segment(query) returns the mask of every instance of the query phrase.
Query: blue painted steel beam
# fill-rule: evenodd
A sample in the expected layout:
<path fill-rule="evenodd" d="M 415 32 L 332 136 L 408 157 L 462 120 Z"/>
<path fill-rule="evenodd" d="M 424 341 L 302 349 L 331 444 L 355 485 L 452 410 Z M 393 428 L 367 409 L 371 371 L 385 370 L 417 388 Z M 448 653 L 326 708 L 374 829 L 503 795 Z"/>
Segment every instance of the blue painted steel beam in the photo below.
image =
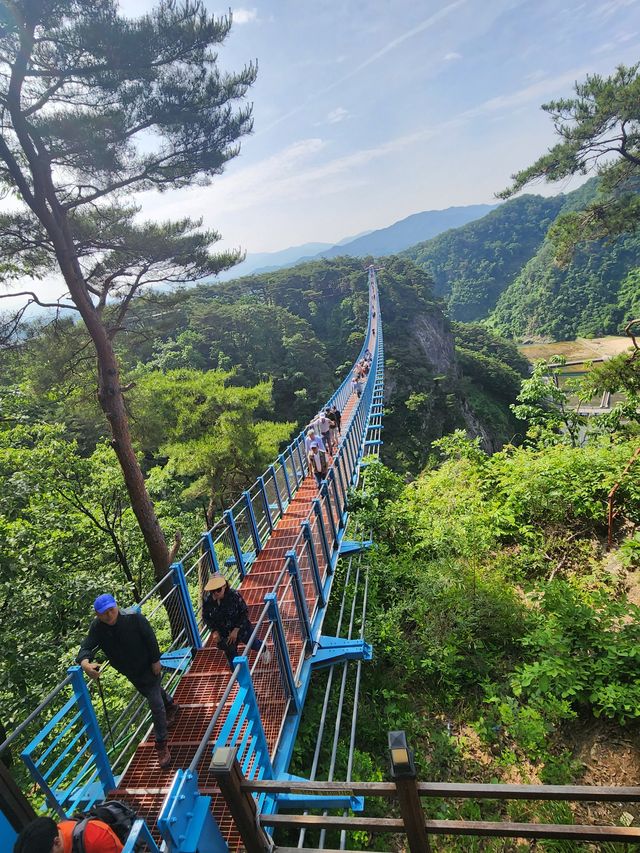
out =
<path fill-rule="evenodd" d="M 317 498 L 312 501 L 313 512 L 314 510 L 318 521 L 318 525 L 321 535 L 321 539 L 323 546 L 323 548 L 328 566 L 332 568 L 331 564 L 332 554 L 327 535 L 322 514 L 322 502 Z"/>
<path fill-rule="evenodd" d="M 342 539 L 339 552 L 340 556 L 345 556 L 345 555 L 358 553 L 362 551 L 370 549 L 373 545 L 373 540 L 365 540 L 359 541 Z"/>
<path fill-rule="evenodd" d="M 166 670 L 183 672 L 188 669 L 192 659 L 192 646 L 181 648 L 162 653 L 160 660 L 162 667 Z"/>
<path fill-rule="evenodd" d="M 350 660 L 371 660 L 373 656 L 372 646 L 368 643 L 361 639 L 348 639 L 323 635 L 319 638 L 317 651 L 311 660 L 311 664 L 314 669 Z"/>
<path fill-rule="evenodd" d="M 306 644 L 311 643 L 313 639 L 310 618 L 300 576 L 296 550 L 289 550 L 284 554 L 288 561 L 287 565 L 289 574 L 292 580 L 292 587 L 299 619 L 302 629 Z"/>
<path fill-rule="evenodd" d="M 328 810 L 335 809 L 349 809 L 355 812 L 362 812 L 364 809 L 364 797 L 360 796 L 346 795 L 309 795 L 280 793 L 275 796 L 277 806 L 286 808 L 299 810 L 306 809 L 324 809 Z"/>
<path fill-rule="evenodd" d="M 286 686 L 286 691 L 295 704 L 296 712 L 300 711 L 299 699 L 285 636 L 276 593 L 271 593 L 265 594 L 265 601 L 269 607 L 268 612 L 269 618 L 273 625 L 275 651 L 276 651 L 278 665 L 282 676 Z"/>
<path fill-rule="evenodd" d="M 199 794 L 197 774 L 191 771 L 177 770 L 170 790 L 164 802 L 158 821 L 158 827 L 163 838 L 173 853 L 228 853 L 229 849 L 211 812 L 211 797 Z"/>
<path fill-rule="evenodd" d="M 292 496 L 291 486 L 290 485 L 286 465 L 286 461 L 284 455 L 280 454 L 278 458 L 282 467 L 283 474 L 289 502 L 291 502 Z"/>
<path fill-rule="evenodd" d="M 310 561 L 316 594 L 317 602 L 319 607 L 325 607 L 326 603 L 322 586 L 320 570 L 314 546 L 310 523 L 307 519 L 301 522 L 301 526 L 306 543 Z"/>
<path fill-rule="evenodd" d="M 279 510 L 281 516 L 284 511 L 283 506 L 282 495 L 281 497 L 276 474 L 275 466 L 272 464 L 269 468 L 274 484 L 274 488 L 275 490 L 277 503 Z"/>
<path fill-rule="evenodd" d="M 208 554 L 210 561 L 210 567 L 213 573 L 219 572 L 219 566 L 212 535 L 208 530 L 202 534 L 201 545 L 202 549 Z"/>
<path fill-rule="evenodd" d="M 196 615 L 194 611 L 188 589 L 183 565 L 181 561 L 171 564 L 172 581 L 178 596 L 183 617 L 183 621 L 191 646 L 195 649 L 201 649 L 203 645 L 199 630 Z"/>
<path fill-rule="evenodd" d="M 272 509 L 267 496 L 265 483 L 263 475 L 258 477 L 258 482 L 266 517 L 270 533 L 273 533 L 274 525 L 271 513 Z"/>

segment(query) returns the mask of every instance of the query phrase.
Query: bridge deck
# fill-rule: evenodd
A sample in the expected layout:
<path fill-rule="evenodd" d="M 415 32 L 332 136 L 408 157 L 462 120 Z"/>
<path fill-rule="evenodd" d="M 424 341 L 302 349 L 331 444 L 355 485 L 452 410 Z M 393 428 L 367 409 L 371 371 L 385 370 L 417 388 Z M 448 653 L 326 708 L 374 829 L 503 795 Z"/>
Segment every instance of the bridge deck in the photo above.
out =
<path fill-rule="evenodd" d="M 211 644 L 209 639 L 202 650 L 197 651 L 189 669 L 181 678 L 174 698 L 182 708 L 175 727 L 170 733 L 168 741 L 173 760 L 170 768 L 164 771 L 158 767 L 152 734 L 140 744 L 112 796 L 130 803 L 146 821 L 158 840 L 157 819 L 177 768 L 187 768 L 194 756 L 229 681 L 230 673 L 224 654 Z M 300 521 L 311 515 L 313 499 L 319 495 L 314 477 L 310 474 L 300 486 L 265 546 L 242 581 L 240 588 L 254 623 L 264 606 L 264 595 L 271 591 L 284 564 L 286 551 L 291 548 L 300 531 Z M 281 729 L 288 711 L 288 704 L 282 691 L 273 689 L 274 678 L 279 678 L 274 659 L 272 665 L 253 670 L 253 683 L 261 713 L 263 727 L 271 753 L 275 749 Z M 210 740 L 211 748 L 204 751 L 198 771 L 198 786 L 201 793 L 212 797 L 212 812 L 231 850 L 241 850 L 241 842 L 225 803 L 208 769 L 213 746 L 218 736 L 225 717 L 223 712 Z M 357 396 L 352 394 L 342 412 L 342 432 L 346 431 L 357 405 Z M 299 659 L 301 639 L 286 632 L 288 645 L 292 659 Z M 302 573 L 303 585 L 308 602 L 314 597 L 310 582 Z M 238 688 L 236 683 L 227 701 L 228 707 L 233 703 Z M 248 651 L 249 667 L 254 663 L 256 653 Z"/>

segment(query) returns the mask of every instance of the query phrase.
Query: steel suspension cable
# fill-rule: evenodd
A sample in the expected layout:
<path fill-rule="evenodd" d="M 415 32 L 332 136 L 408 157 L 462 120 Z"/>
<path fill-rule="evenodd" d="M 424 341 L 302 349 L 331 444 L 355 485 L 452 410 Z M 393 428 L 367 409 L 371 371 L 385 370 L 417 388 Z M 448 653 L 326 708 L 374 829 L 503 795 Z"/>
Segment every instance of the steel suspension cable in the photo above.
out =
<path fill-rule="evenodd" d="M 327 711 L 332 687 L 334 667 L 332 666 L 329 671 L 321 715 L 310 776 L 310 781 L 314 781 L 317 770 L 324 732 Z M 336 628 L 336 635 L 339 636 L 342 625 L 346 600 L 346 593 L 350 579 L 353 557 L 350 557 L 348 562 L 338 620 Z M 302 847 L 304 843 L 306 832 L 305 828 L 300 830 L 298 841 L 298 848 Z M 304 814 L 308 814 L 308 810 L 305 810 Z"/>
<path fill-rule="evenodd" d="M 333 781 L 342 717 L 342 713 L 348 668 L 348 660 L 342 664 L 342 671 L 341 684 L 335 721 L 333 742 L 328 777 L 328 781 Z M 359 554 L 352 602 L 348 635 L 348 639 L 352 639 L 353 627 L 359 582 L 360 572 L 361 554 Z M 323 850 L 326 836 L 326 829 L 323 828 L 320 833 L 319 844 L 319 848 Z M 323 816 L 327 816 L 329 810 L 323 810 Z"/>
<path fill-rule="evenodd" d="M 355 747 L 356 730 L 359 702 L 359 695 L 362 665 L 362 660 L 357 660 L 356 675 L 354 691 L 354 703 L 352 713 L 350 740 L 348 761 L 346 777 L 347 782 L 351 781 L 353 765 L 353 758 Z M 366 569 L 361 622 L 360 639 L 364 639 L 364 633 L 368 596 L 369 568 L 367 565 Z M 346 830 L 342 830 L 340 837 L 340 850 L 344 850 L 346 843 Z M 349 810 L 345 810 L 342 816 L 347 816 Z"/>

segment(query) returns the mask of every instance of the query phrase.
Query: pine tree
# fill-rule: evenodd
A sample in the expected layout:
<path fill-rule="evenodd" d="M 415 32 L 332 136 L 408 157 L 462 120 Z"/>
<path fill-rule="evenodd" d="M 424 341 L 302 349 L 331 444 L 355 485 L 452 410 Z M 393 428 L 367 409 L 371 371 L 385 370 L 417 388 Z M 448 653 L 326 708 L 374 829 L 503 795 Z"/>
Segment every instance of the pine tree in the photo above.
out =
<path fill-rule="evenodd" d="M 122 17 L 114 0 L 1 0 L 0 5 L 0 102 L 2 129 L 0 140 L 0 181 L 21 203 L 19 211 L 0 217 L 0 243 L 5 278 L 30 270 L 34 276 L 55 271 L 63 277 L 66 298 L 46 304 L 36 291 L 24 291 L 25 298 L 40 305 L 66 306 L 79 314 L 91 337 L 97 357 L 98 398 L 108 422 L 128 493 L 158 578 L 165 574 L 170 556 L 133 449 L 113 339 L 124 326 L 131 301 L 144 286 L 156 281 L 184 282 L 212 274 L 237 262 L 240 253 L 212 254 L 209 248 L 220 236 L 187 219 L 171 223 L 136 223 L 132 192 L 171 189 L 206 183 L 239 153 L 239 139 L 252 129 L 251 106 L 242 102 L 257 73 L 252 63 L 238 73 L 221 73 L 214 48 L 230 33 L 231 17 L 212 18 L 200 0 L 163 0 L 152 12 L 135 19 Z"/>
<path fill-rule="evenodd" d="M 541 107 L 552 116 L 556 131 L 561 140 L 533 164 L 512 176 L 512 184 L 498 195 L 503 198 L 508 198 L 538 178 L 553 182 L 573 175 L 595 173 L 600 177 L 598 196 L 583 209 L 563 214 L 550 230 L 558 259 L 567 261 L 578 243 L 585 240 L 610 239 L 637 229 L 640 218 L 640 75 L 640 63 L 629 67 L 621 65 L 612 76 L 589 75 L 584 82 L 575 84 L 576 97 L 551 102 Z"/>

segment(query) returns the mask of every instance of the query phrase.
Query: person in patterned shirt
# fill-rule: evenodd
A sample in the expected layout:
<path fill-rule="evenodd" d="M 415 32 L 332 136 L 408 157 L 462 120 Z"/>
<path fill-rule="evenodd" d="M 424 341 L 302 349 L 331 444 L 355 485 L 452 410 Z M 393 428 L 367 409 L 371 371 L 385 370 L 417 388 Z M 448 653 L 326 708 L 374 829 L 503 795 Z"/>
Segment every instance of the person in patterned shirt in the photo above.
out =
<path fill-rule="evenodd" d="M 240 593 L 230 587 L 227 580 L 219 573 L 214 573 L 205 585 L 202 612 L 204 621 L 211 631 L 211 639 L 226 655 L 230 668 L 234 669 L 233 660 L 238 654 L 238 643 L 246 644 L 253 633 L 253 626 L 249 618 L 247 605 Z M 265 648 L 260 659 L 266 664 L 270 663 L 271 656 L 269 650 Z M 252 651 L 259 651 L 263 642 L 256 637 L 251 646 Z"/>

